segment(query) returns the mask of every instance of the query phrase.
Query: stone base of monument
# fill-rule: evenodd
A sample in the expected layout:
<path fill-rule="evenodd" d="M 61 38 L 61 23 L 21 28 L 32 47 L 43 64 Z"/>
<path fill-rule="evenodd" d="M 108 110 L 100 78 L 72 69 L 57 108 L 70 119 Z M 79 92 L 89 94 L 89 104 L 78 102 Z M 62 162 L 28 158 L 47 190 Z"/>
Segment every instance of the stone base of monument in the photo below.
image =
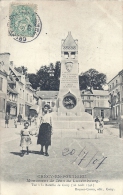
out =
<path fill-rule="evenodd" d="M 54 114 L 53 117 L 53 128 L 55 131 L 55 132 L 60 130 L 61 132 L 62 130 L 62 135 L 67 136 L 67 135 L 69 136 L 71 132 L 74 136 L 74 137 L 85 138 L 98 138 L 98 133 L 96 129 L 95 128 L 95 124 L 92 116 L 89 114 L 85 112 L 83 112 L 78 116 L 70 116 L 60 115 Z"/>

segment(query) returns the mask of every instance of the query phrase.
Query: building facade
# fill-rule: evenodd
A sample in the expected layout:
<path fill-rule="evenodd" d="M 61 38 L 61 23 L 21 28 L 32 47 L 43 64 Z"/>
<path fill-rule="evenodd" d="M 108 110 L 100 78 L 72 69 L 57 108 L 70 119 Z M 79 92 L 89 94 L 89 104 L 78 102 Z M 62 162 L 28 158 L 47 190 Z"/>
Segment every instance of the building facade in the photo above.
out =
<path fill-rule="evenodd" d="M 110 114 L 110 119 L 116 120 L 120 115 L 123 115 L 123 70 L 121 70 L 114 78 L 110 80 L 108 84 L 109 90 L 109 98 Z"/>
<path fill-rule="evenodd" d="M 9 69 L 9 60 L 10 54 L 8 53 L 0 53 L 0 118 L 4 118 L 5 116 L 6 110 L 7 94 L 7 80 Z"/>
<path fill-rule="evenodd" d="M 25 76 L 23 73 L 19 73 L 19 72 L 15 70 L 15 67 L 12 60 L 11 62 L 10 59 L 9 61 L 10 55 L 9 53 L 0 53 L 0 118 L 4 118 L 5 117 L 5 113 L 8 112 L 11 118 L 18 116 L 19 112 L 21 114 L 23 118 L 27 118 L 30 112 L 30 108 L 34 105 L 38 105 L 40 108 L 41 109 L 37 109 L 42 111 L 42 101 L 40 97 L 36 94 L 36 90 L 35 90 L 31 87 L 31 83 L 29 82 L 28 78 L 25 78 Z"/>
<path fill-rule="evenodd" d="M 94 119 L 97 115 L 99 118 L 102 117 L 106 120 L 108 120 L 110 115 L 109 104 L 109 96 L 108 91 L 102 90 L 93 90 L 89 91 L 91 90 L 85 91 L 86 90 L 82 91 L 81 92 L 81 96 L 85 109 L 85 111 L 92 115 L 93 115 Z"/>
<path fill-rule="evenodd" d="M 91 90 L 93 91 L 87 90 L 82 90 L 84 91 L 80 91 L 82 101 L 84 105 L 85 111 L 92 115 L 94 119 L 97 116 L 101 118 L 102 117 L 106 120 L 108 120 L 110 116 L 109 101 L 109 96 L 108 91 L 100 90 Z M 57 91 L 38 91 L 37 93 L 42 99 L 43 104 L 42 106 L 46 104 L 49 104 L 52 110 L 55 111 L 56 111 L 57 97 L 59 92 Z"/>

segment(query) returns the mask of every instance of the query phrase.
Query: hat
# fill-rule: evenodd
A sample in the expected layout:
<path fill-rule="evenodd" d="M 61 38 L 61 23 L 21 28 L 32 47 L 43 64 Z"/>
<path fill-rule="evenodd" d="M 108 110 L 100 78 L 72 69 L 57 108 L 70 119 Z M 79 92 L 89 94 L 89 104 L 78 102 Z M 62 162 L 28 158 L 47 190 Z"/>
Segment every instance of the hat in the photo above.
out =
<path fill-rule="evenodd" d="M 24 127 L 27 123 L 29 127 L 29 125 L 28 121 L 27 121 L 25 122 L 24 123 Z"/>
<path fill-rule="evenodd" d="M 46 106 L 49 110 L 50 109 L 50 105 L 49 104 L 45 104 L 44 107 L 45 108 Z"/>

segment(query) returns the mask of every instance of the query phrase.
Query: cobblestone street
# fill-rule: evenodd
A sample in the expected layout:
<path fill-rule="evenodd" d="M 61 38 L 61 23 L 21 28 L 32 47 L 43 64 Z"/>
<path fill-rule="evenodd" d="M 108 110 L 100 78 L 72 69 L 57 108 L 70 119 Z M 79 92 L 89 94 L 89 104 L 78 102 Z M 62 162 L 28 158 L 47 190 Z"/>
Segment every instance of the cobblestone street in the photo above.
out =
<path fill-rule="evenodd" d="M 117 127 L 109 125 L 105 125 L 104 133 L 99 135 L 98 139 L 81 139 L 81 136 L 77 137 L 75 132 L 72 130 L 65 130 L 63 133 L 59 130 L 55 130 L 53 131 L 51 148 L 50 146 L 49 151 L 49 157 L 46 157 L 39 154 L 40 149 L 40 145 L 37 145 L 37 138 L 34 134 L 32 137 L 32 144 L 30 147 L 30 154 L 23 157 L 21 157 L 20 146 L 20 134 L 19 136 L 20 131 L 23 127 L 22 125 L 18 125 L 18 129 L 14 128 L 13 121 L 10 121 L 10 128 L 4 128 L 4 123 L 2 123 L 1 132 L 1 168 L 1 177 L 2 181 L 27 181 L 27 179 L 37 179 L 41 175 L 72 175 L 83 175 L 83 177 L 99 179 L 121 179 L 123 172 L 123 165 L 122 167 L 123 158 L 122 154 L 123 148 L 123 140 L 118 137 L 119 131 Z"/>

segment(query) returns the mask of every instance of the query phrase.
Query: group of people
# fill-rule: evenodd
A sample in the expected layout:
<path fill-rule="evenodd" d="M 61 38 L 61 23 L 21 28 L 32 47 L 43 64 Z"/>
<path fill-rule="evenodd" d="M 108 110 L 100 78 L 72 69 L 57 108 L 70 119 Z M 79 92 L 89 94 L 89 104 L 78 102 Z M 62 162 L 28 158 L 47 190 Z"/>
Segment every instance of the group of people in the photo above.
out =
<path fill-rule="evenodd" d="M 42 155 L 49 156 L 48 152 L 48 148 L 51 144 L 52 127 L 52 117 L 51 117 L 49 105 L 45 105 L 43 110 L 43 114 L 41 118 L 40 119 L 39 131 L 38 133 L 37 140 L 37 144 L 41 145 L 40 155 Z M 32 144 L 31 137 L 32 134 L 31 129 L 27 128 L 29 127 L 29 123 L 27 120 L 24 124 L 24 128 L 22 129 L 20 133 L 21 137 L 20 143 L 21 149 L 21 156 L 22 158 L 25 154 L 29 155 L 29 146 Z M 45 150 L 44 152 L 44 148 L 45 146 Z M 26 150 L 23 149 L 27 148 L 26 149 Z"/>
<path fill-rule="evenodd" d="M 104 124 L 103 117 L 100 119 L 99 120 L 98 116 L 96 116 L 95 121 L 95 129 L 99 130 L 98 131 L 98 133 L 103 133 L 104 128 Z"/>

